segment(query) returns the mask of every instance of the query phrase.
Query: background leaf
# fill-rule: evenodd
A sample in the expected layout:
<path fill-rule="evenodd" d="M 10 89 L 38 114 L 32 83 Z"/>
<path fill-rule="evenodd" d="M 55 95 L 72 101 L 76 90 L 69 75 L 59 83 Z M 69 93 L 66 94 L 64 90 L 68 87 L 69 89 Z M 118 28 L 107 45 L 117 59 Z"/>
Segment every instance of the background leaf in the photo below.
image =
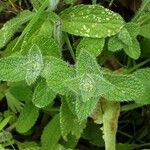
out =
<path fill-rule="evenodd" d="M 18 118 L 16 126 L 16 130 L 20 133 L 25 133 L 31 129 L 37 120 L 37 119 L 39 116 L 39 109 L 35 107 L 32 103 L 27 103 L 24 107 L 21 113 L 20 114 L 19 118 Z"/>
<path fill-rule="evenodd" d="M 12 19 L 6 23 L 5 24 L 0 31 L 0 48 L 1 48 L 6 45 L 8 41 L 9 41 L 16 31 L 18 31 L 19 27 L 21 27 L 21 25 L 29 21 L 34 15 L 35 14 L 31 12 L 27 10 L 28 11 L 24 11 L 20 13 L 21 14 L 16 17 Z"/>
<path fill-rule="evenodd" d="M 54 150 L 57 145 L 58 142 L 61 136 L 60 125 L 60 119 L 59 115 L 56 115 L 47 125 L 44 129 L 43 133 L 41 137 L 42 148 L 45 150 Z"/>

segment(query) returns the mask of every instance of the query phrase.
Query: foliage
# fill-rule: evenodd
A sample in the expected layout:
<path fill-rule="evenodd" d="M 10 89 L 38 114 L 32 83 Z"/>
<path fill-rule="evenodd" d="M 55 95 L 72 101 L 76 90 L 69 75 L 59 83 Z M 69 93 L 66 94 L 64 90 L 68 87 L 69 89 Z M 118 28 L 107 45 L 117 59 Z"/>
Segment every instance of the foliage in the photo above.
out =
<path fill-rule="evenodd" d="M 142 146 L 139 144 L 117 144 L 116 135 L 118 124 L 118 118 L 123 104 L 126 103 L 126 110 L 131 108 L 130 104 L 135 103 L 135 107 L 147 104 L 150 104 L 150 80 L 149 55 L 150 28 L 150 19 L 149 17 L 150 11 L 147 7 L 150 1 L 146 0 L 142 2 L 141 7 L 136 13 L 134 17 L 128 22 L 119 14 L 105 7 L 93 0 L 93 4 L 78 4 L 78 0 L 64 0 L 63 2 L 58 0 L 30 0 L 33 7 L 33 11 L 24 10 L 18 15 L 7 22 L 3 26 L 0 30 L 0 46 L 1 50 L 0 69 L 0 82 L 1 100 L 6 101 L 8 108 L 8 113 L 2 115 L 0 126 L 0 150 L 11 146 L 17 145 L 19 150 L 25 149 L 26 150 L 36 149 L 49 150 L 58 150 L 74 149 L 80 138 L 86 139 L 91 143 L 100 147 L 105 146 L 106 150 L 125 149 L 133 149 Z M 13 129 L 20 136 L 29 136 L 32 140 L 21 142 L 10 134 Z M 89 120 L 93 120 L 96 124 L 103 124 L 101 133 L 100 126 L 90 122 Z M 2 137 L 7 134 L 6 141 Z"/>

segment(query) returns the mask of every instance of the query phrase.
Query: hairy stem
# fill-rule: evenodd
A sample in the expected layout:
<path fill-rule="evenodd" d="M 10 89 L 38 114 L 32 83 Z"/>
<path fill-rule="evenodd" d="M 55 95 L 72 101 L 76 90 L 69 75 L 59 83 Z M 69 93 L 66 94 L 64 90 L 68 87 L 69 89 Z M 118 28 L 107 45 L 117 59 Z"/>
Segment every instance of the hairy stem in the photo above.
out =
<path fill-rule="evenodd" d="M 116 150 L 116 135 L 118 124 L 118 120 L 120 112 L 120 104 L 115 102 L 106 101 L 104 110 L 103 119 L 103 130 L 104 136 L 105 146 L 105 150 Z"/>

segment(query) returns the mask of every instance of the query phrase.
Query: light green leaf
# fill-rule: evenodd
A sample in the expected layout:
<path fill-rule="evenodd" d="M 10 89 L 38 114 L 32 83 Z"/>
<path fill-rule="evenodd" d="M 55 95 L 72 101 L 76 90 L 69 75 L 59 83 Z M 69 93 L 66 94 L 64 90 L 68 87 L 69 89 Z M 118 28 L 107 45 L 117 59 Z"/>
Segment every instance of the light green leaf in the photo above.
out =
<path fill-rule="evenodd" d="M 80 122 L 76 116 L 72 113 L 68 107 L 66 102 L 64 101 L 63 101 L 61 106 L 60 113 L 60 125 L 62 136 L 63 136 L 65 140 L 67 140 L 67 136 L 70 132 L 71 134 L 76 136 L 76 138 L 80 138 L 82 132 L 85 127 L 85 123 L 87 122 L 84 121 Z"/>
<path fill-rule="evenodd" d="M 1 48 L 6 45 L 11 38 L 14 34 L 21 26 L 23 24 L 29 21 L 34 15 L 35 14 L 29 11 L 24 11 L 22 12 L 16 17 L 12 19 L 5 24 L 4 25 L 0 31 L 0 48 Z"/>
<path fill-rule="evenodd" d="M 6 118 L 0 122 L 0 131 L 3 130 L 3 129 L 9 122 L 12 117 L 13 116 L 10 116 Z"/>
<path fill-rule="evenodd" d="M 119 40 L 117 36 L 113 36 L 111 37 L 110 38 L 108 44 L 108 50 L 114 52 L 115 52 L 122 49 L 123 47 L 123 42 L 122 44 L 121 40 Z"/>
<path fill-rule="evenodd" d="M 135 100 L 139 98 L 142 94 L 144 92 L 144 88 L 142 82 L 137 78 L 133 75 L 121 75 L 113 73 L 109 73 L 104 75 L 105 79 L 109 81 L 112 85 L 113 87 L 114 85 L 114 88 L 110 88 L 108 92 L 109 93 L 107 93 L 102 96 L 108 100 L 115 101 L 126 101 Z"/>
<path fill-rule="evenodd" d="M 100 38 L 83 38 L 80 42 L 77 47 L 76 53 L 77 57 L 81 51 L 84 50 L 85 50 L 92 54 L 96 57 L 101 54 L 102 51 L 105 43 L 105 39 L 104 38 L 98 39 Z"/>
<path fill-rule="evenodd" d="M 28 61 L 26 65 L 27 69 L 26 70 L 26 81 L 28 85 L 30 85 L 36 81 L 36 80 L 39 76 L 43 67 L 43 60 L 41 52 L 38 46 L 37 45 L 33 45 L 30 50 L 28 56 Z"/>
<path fill-rule="evenodd" d="M 126 28 L 122 28 L 120 32 L 118 34 L 118 38 L 126 45 L 131 46 L 132 44 L 132 39 L 127 29 Z"/>
<path fill-rule="evenodd" d="M 79 120 L 83 120 L 87 118 L 94 110 L 95 109 L 97 104 L 99 100 L 99 97 L 93 97 L 89 100 L 85 102 L 82 101 L 80 97 L 76 97 L 76 103 L 75 104 L 76 108 L 75 106 L 76 110 L 76 114 Z"/>
<path fill-rule="evenodd" d="M 68 90 L 72 91 L 75 94 L 79 96 L 81 96 L 81 97 L 80 101 L 81 100 L 84 102 L 88 101 L 93 97 L 97 97 L 101 96 L 106 93 L 110 90 L 113 90 L 114 87 L 109 81 L 105 80 L 105 78 L 101 76 L 93 74 L 85 74 L 83 75 L 69 80 L 65 80 L 66 87 L 68 87 Z"/>
<path fill-rule="evenodd" d="M 99 74 L 100 76 L 100 68 L 97 63 L 95 57 L 93 56 L 88 52 L 84 50 L 82 50 L 79 55 L 77 59 L 76 67 L 77 75 L 79 75 L 79 76 L 87 73 L 88 74 L 92 73 L 95 74 Z"/>
<path fill-rule="evenodd" d="M 75 72 L 73 68 L 68 64 L 62 60 L 54 57 L 47 57 L 45 60 L 44 64 L 45 64 L 42 74 L 43 77 L 45 78 L 48 85 L 54 92 L 59 93 L 64 95 L 66 92 L 66 90 L 64 86 L 64 82 L 65 80 L 75 76 Z"/>
<path fill-rule="evenodd" d="M 32 101 L 35 106 L 40 108 L 48 106 L 51 102 L 52 103 L 56 95 L 47 85 L 46 81 L 42 80 L 43 81 L 40 81 L 35 89 L 33 96 Z"/>
<path fill-rule="evenodd" d="M 146 69 L 141 69 L 133 73 L 136 78 L 137 78 L 143 83 L 144 87 L 144 93 L 142 90 L 141 93 L 142 95 L 136 98 L 135 101 L 137 103 L 146 104 L 150 104 L 150 92 L 149 94 L 150 88 L 150 68 L 144 68 Z"/>
<path fill-rule="evenodd" d="M 16 126 L 16 130 L 20 133 L 25 133 L 31 129 L 37 120 L 37 119 L 39 115 L 39 109 L 36 107 L 31 103 L 27 103 L 24 107 L 21 113 L 20 114 L 19 118 L 18 118 Z"/>
<path fill-rule="evenodd" d="M 141 25 L 140 31 L 140 35 L 141 35 L 147 38 L 150 38 L 150 23 L 142 26 Z"/>
<path fill-rule="evenodd" d="M 56 145 L 57 145 L 58 142 L 61 136 L 60 125 L 60 119 L 59 115 L 56 115 L 47 125 L 44 129 L 43 134 L 42 132 L 41 140 L 42 146 L 44 150 L 54 150 Z"/>
<path fill-rule="evenodd" d="M 65 0 L 63 1 L 67 4 L 73 4 L 78 0 Z"/>
<path fill-rule="evenodd" d="M 24 67 L 24 65 L 27 61 L 27 59 L 23 57 L 19 56 L 18 57 L 14 56 L 13 57 L 9 57 L 0 59 L 0 69 L 1 67 L 0 74 L 0 80 L 3 81 L 10 81 L 15 82 L 24 80 L 26 75 L 26 71 Z"/>
<path fill-rule="evenodd" d="M 108 9 L 103 7 L 99 5 L 79 5 L 65 9 L 60 15 L 60 16 L 62 20 L 62 30 L 69 33 L 80 36 L 90 37 L 97 38 L 103 38 L 105 37 L 114 35 L 120 31 L 124 24 L 124 22 L 121 16 L 120 15 L 113 12 Z"/>
<path fill-rule="evenodd" d="M 124 50 L 126 54 L 130 57 L 134 59 L 138 59 L 140 57 L 141 53 L 140 46 L 138 40 L 135 38 L 133 38 L 132 41 L 132 45 L 124 45 Z"/>
<path fill-rule="evenodd" d="M 139 24 L 131 22 L 127 22 L 129 23 L 126 23 L 125 27 L 132 38 L 134 38 L 139 34 L 140 30 L 140 28 Z"/>

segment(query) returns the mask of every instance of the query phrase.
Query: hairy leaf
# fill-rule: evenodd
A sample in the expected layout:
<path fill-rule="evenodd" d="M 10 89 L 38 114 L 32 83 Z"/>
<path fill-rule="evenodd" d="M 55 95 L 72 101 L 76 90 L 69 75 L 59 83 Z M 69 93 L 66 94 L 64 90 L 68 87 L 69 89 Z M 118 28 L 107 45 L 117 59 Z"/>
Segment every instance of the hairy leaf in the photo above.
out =
<path fill-rule="evenodd" d="M 120 75 L 112 73 L 111 74 L 109 73 L 104 75 L 105 79 L 106 79 L 111 83 L 114 88 L 109 88 L 111 89 L 107 92 L 109 93 L 104 94 L 103 97 L 104 97 L 108 100 L 115 101 L 124 101 L 135 100 L 141 96 L 144 91 L 144 88 L 142 82 L 137 78 L 133 75 Z"/>
<path fill-rule="evenodd" d="M 0 74 L 0 80 L 5 81 L 13 81 L 11 82 L 21 81 L 25 79 L 26 75 L 25 64 L 27 61 L 27 59 L 21 56 L 12 56 L 14 57 L 9 57 L 0 59 L 0 69 L 1 67 Z"/>
<path fill-rule="evenodd" d="M 149 94 L 150 88 L 150 68 L 145 68 L 147 69 L 141 69 L 135 72 L 134 71 L 134 76 L 137 78 L 143 83 L 144 87 L 144 91 L 145 92 L 141 91 L 141 96 L 137 97 L 135 100 L 136 103 L 146 104 L 150 104 L 150 92 Z"/>
<path fill-rule="evenodd" d="M 65 9 L 60 15 L 60 16 L 62 19 L 62 27 L 63 31 L 68 32 L 72 34 L 81 36 L 97 38 L 101 38 L 114 35 L 120 31 L 124 24 L 124 22 L 120 15 L 113 12 L 108 9 L 103 7 L 99 5 L 79 5 Z"/>
<path fill-rule="evenodd" d="M 122 49 L 123 48 L 123 44 L 120 39 L 119 40 L 117 36 L 113 36 L 111 37 L 110 38 L 108 44 L 108 50 L 114 52 L 115 52 Z"/>
<path fill-rule="evenodd" d="M 33 96 L 32 101 L 35 106 L 40 108 L 48 106 L 51 102 L 52 103 L 56 95 L 47 85 L 46 81 L 42 80 L 43 81 L 40 81 L 35 89 Z"/>
<path fill-rule="evenodd" d="M 76 110 L 76 114 L 79 119 L 79 120 L 83 120 L 87 118 L 94 110 L 96 107 L 98 100 L 99 102 L 99 97 L 94 97 L 89 100 L 85 102 L 84 103 L 80 97 L 76 97 L 76 103 L 75 104 L 76 108 L 75 106 Z"/>
<path fill-rule="evenodd" d="M 69 66 L 70 65 L 60 59 L 53 57 L 49 57 L 47 58 L 46 58 L 44 63 L 45 65 L 43 70 L 42 75 L 46 80 L 48 85 L 54 92 L 59 93 L 64 95 L 66 92 L 64 85 L 64 80 L 68 79 L 72 77 L 74 77 L 75 73 L 73 68 Z"/>
<path fill-rule="evenodd" d="M 126 54 L 130 57 L 134 59 L 138 59 L 140 57 L 141 53 L 140 46 L 138 40 L 135 38 L 133 38 L 132 41 L 132 45 L 124 45 L 124 50 Z"/>
<path fill-rule="evenodd" d="M 147 38 L 150 38 L 150 23 L 142 26 L 141 25 L 140 31 L 140 35 L 141 35 Z"/>
<path fill-rule="evenodd" d="M 39 109 L 35 107 L 32 103 L 27 103 L 24 107 L 17 121 L 16 128 L 16 130 L 20 133 L 25 133 L 31 129 L 35 123 L 39 115 Z"/>
<path fill-rule="evenodd" d="M 82 50 L 77 59 L 76 67 L 77 75 L 82 75 L 87 73 L 88 74 L 92 73 L 95 74 L 99 74 L 100 76 L 100 68 L 97 63 L 95 58 L 90 53 L 85 50 Z"/>
<path fill-rule="evenodd" d="M 72 113 L 68 107 L 66 102 L 64 100 L 61 106 L 60 113 L 60 124 L 62 136 L 65 138 L 63 139 L 67 139 L 67 136 L 70 132 L 73 136 L 74 135 L 78 138 L 80 137 L 84 127 L 85 127 L 85 121 L 80 122 L 76 116 Z"/>
<path fill-rule="evenodd" d="M 22 26 L 21 25 L 25 23 L 31 19 L 34 15 L 35 14 L 29 11 L 24 11 L 20 13 L 20 15 L 12 19 L 5 24 L 4 25 L 3 27 L 0 31 L 0 48 L 1 48 L 7 44 L 7 43 L 18 29 L 20 29 L 18 28 Z"/>
<path fill-rule="evenodd" d="M 27 69 L 26 70 L 26 81 L 28 85 L 30 85 L 35 82 L 37 78 L 40 74 L 43 66 L 43 60 L 41 52 L 38 46 L 34 45 L 33 45 L 30 50 L 28 56 L 28 61 L 26 65 Z"/>
<path fill-rule="evenodd" d="M 54 150 L 56 145 L 58 142 L 61 136 L 60 125 L 60 116 L 58 115 L 56 115 L 47 125 L 44 129 L 42 136 L 41 135 L 41 140 L 42 146 L 44 150 Z"/>
<path fill-rule="evenodd" d="M 96 38 L 83 38 L 80 42 L 77 47 L 76 53 L 77 57 L 81 51 L 84 50 L 88 51 L 96 57 L 101 54 L 102 51 L 105 43 L 105 39 L 103 38 L 100 39 Z"/>

